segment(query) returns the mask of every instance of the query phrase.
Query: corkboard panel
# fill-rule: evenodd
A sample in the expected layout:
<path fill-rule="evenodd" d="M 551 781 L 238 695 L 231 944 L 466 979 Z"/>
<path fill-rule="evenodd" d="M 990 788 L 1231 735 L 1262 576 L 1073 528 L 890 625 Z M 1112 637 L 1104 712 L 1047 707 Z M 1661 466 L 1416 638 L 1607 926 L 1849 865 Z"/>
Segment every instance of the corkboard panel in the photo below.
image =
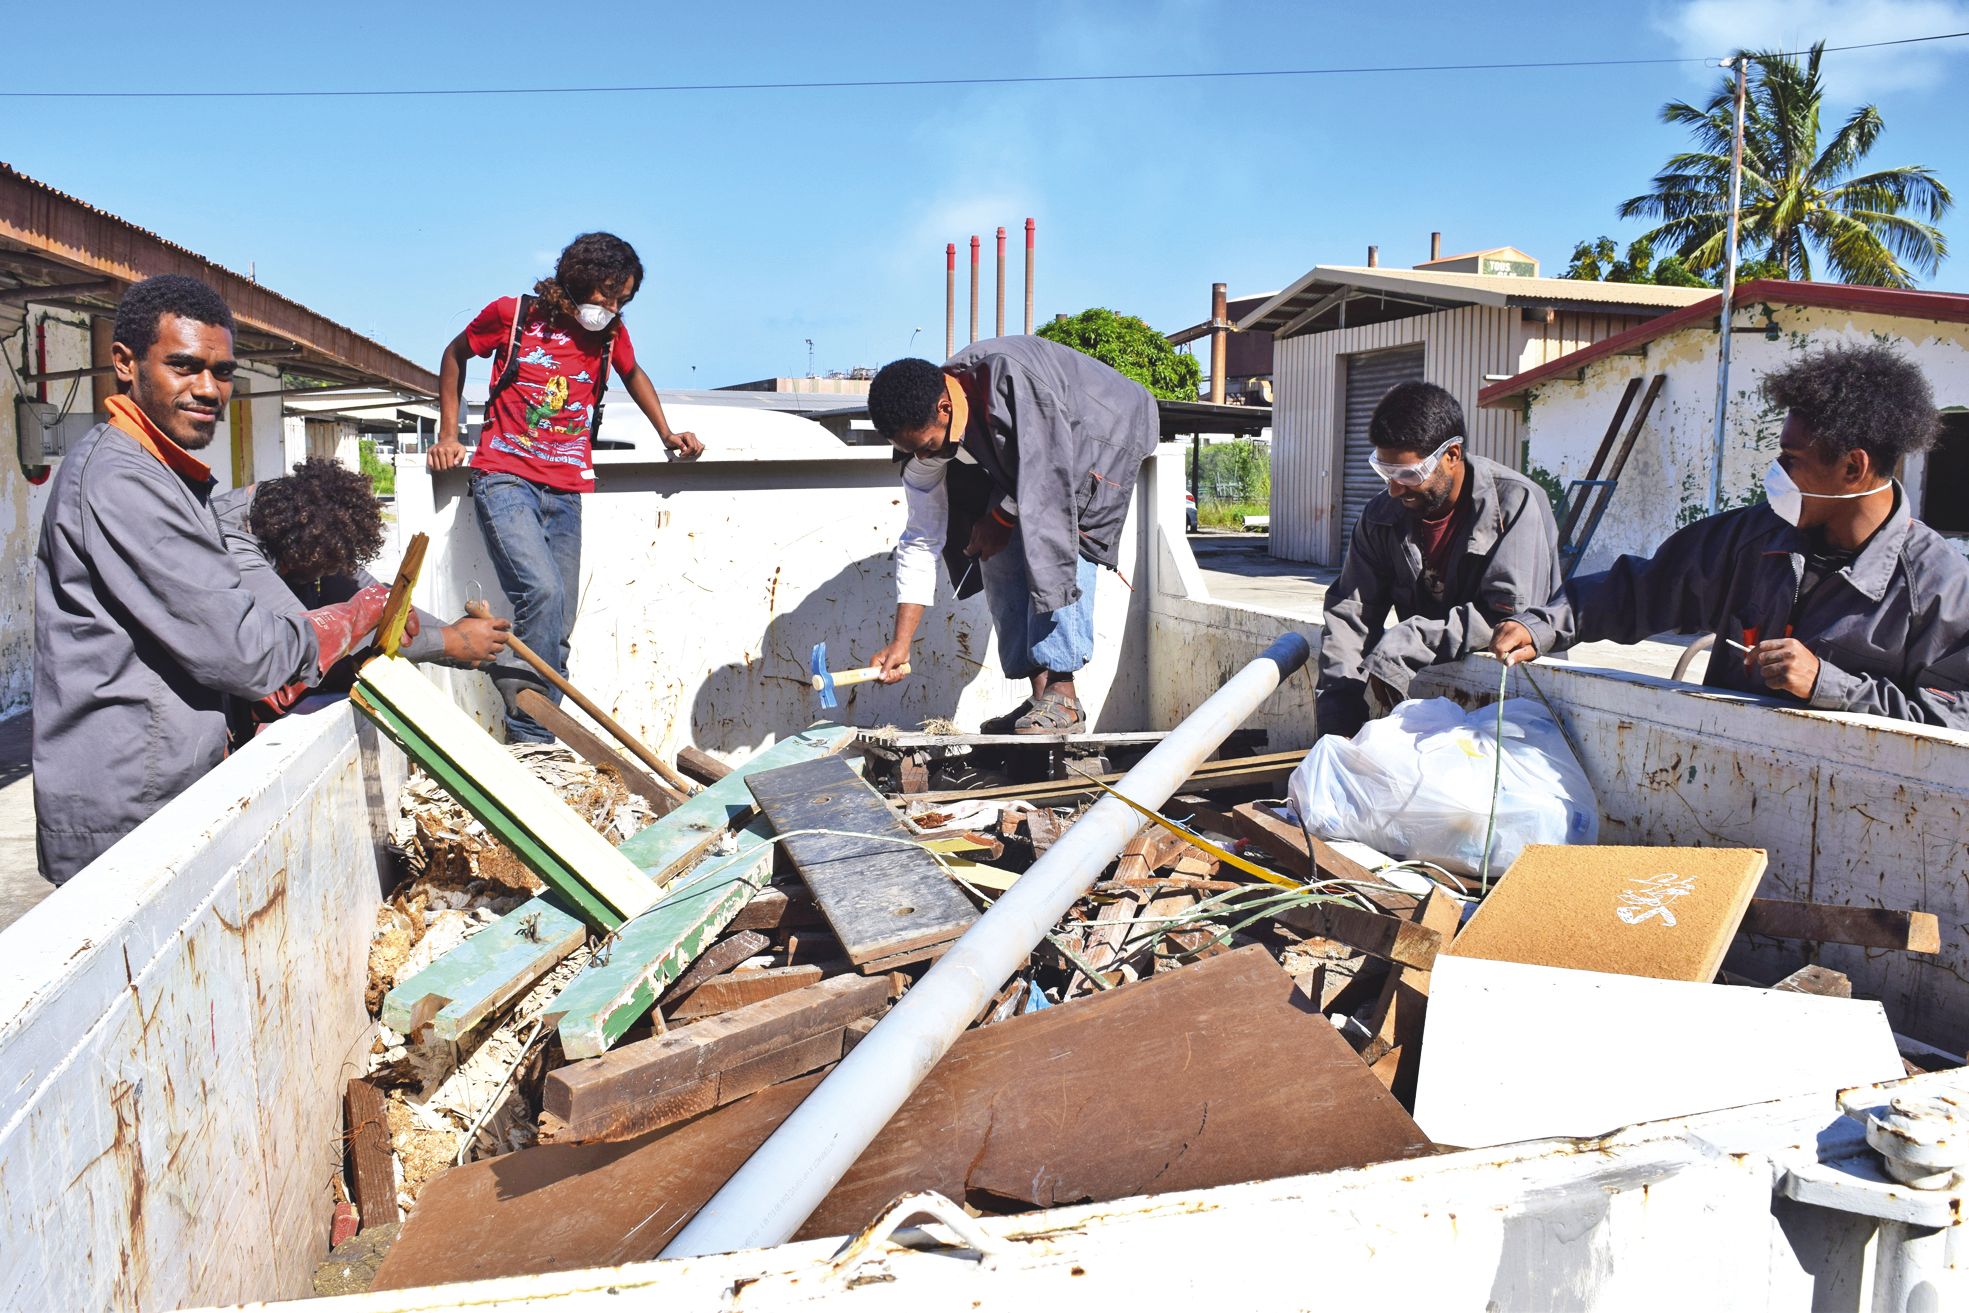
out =
<path fill-rule="evenodd" d="M 1713 981 L 1768 862 L 1765 850 L 1750 848 L 1531 845 L 1525 849 L 1478 908 L 1448 951 L 1457 956 L 1696 982 Z"/>

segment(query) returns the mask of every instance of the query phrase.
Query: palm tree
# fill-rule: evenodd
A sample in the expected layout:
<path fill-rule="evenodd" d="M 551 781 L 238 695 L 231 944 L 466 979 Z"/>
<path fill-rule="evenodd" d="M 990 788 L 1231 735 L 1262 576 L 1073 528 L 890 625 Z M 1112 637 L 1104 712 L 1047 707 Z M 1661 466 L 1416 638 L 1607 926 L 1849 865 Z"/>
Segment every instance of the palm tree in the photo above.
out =
<path fill-rule="evenodd" d="M 1855 173 L 1885 128 L 1876 106 L 1856 108 L 1821 151 L 1819 124 L 1823 93 L 1820 41 L 1804 62 L 1776 53 L 1752 53 L 1745 123 L 1741 236 L 1744 252 L 1762 256 L 1796 280 L 1812 279 L 1815 254 L 1836 281 L 1898 287 L 1913 286 L 1911 269 L 1932 276 L 1947 253 L 1946 239 L 1935 223 L 1953 204 L 1948 188 L 1925 166 L 1907 166 Z M 1660 112 L 1664 123 L 1688 125 L 1699 149 L 1674 155 L 1653 180 L 1653 191 L 1621 203 L 1620 216 L 1659 219 L 1645 239 L 1672 248 L 1698 272 L 1721 269 L 1727 236 L 1734 95 L 1733 77 L 1727 76 L 1705 107 L 1670 101 Z"/>

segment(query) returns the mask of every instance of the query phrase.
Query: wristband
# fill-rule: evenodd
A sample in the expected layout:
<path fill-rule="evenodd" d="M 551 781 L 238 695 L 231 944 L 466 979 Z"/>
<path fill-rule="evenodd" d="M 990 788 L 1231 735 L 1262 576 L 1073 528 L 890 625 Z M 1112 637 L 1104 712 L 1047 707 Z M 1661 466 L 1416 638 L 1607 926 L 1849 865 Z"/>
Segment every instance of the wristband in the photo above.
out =
<path fill-rule="evenodd" d="M 1007 529 L 1016 527 L 1016 521 L 1005 516 L 1001 508 L 993 506 L 990 512 L 991 517 Z"/>

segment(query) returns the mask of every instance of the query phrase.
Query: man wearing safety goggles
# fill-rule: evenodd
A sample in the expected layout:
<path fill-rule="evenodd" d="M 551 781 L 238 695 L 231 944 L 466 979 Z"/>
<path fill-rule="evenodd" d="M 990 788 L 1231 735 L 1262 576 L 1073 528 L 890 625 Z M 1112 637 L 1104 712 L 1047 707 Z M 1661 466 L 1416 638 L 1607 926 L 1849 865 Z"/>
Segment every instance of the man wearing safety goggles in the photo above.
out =
<path fill-rule="evenodd" d="M 1927 449 L 1940 427 L 1932 393 L 1919 368 L 1882 344 L 1874 343 L 1817 350 L 1763 380 L 1764 397 L 1787 412 L 1776 458 L 1765 474 L 1766 501 L 1704 518 L 1668 537 L 1651 557 L 1621 556 L 1605 573 L 1573 578 L 1549 602 L 1497 627 L 1489 649 L 1502 660 L 1521 660 L 1588 641 L 1635 642 L 1661 632 L 1716 634 L 1704 682 L 1711 686 L 1778 696 L 1819 709 L 1859 712 L 1969 729 L 1969 564 L 1934 530 L 1914 519 L 1893 472 L 1903 457 Z"/>
<path fill-rule="evenodd" d="M 1338 580 L 1326 593 L 1316 715 L 1320 733 L 1356 734 L 1368 717 L 1368 693 L 1385 706 L 1401 699 L 1415 673 L 1487 642 L 1496 622 L 1548 598 L 1559 578 L 1554 518 L 1544 490 L 1508 468 L 1465 451 L 1463 409 L 1451 394 L 1436 385 L 1412 381 L 1392 388 L 1378 404 L 1369 425 L 1370 465 L 1387 488 L 1368 503 L 1358 519 Z"/>

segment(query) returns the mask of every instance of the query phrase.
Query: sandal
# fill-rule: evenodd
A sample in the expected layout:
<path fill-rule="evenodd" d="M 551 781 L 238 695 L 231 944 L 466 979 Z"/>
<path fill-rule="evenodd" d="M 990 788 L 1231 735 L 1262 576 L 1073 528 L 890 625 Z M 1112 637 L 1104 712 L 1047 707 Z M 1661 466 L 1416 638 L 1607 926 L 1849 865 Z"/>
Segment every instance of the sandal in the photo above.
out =
<path fill-rule="evenodd" d="M 979 734 L 1006 734 L 1015 732 L 1014 727 L 1017 721 L 1028 713 L 1033 706 L 1032 699 L 1027 698 L 1009 712 L 981 721 L 979 728 Z"/>
<path fill-rule="evenodd" d="M 1061 735 L 1083 732 L 1087 726 L 1084 709 L 1078 699 L 1054 693 L 1049 689 L 1033 699 L 1030 709 L 1015 722 L 1012 732 L 1016 734 L 1049 735 Z"/>

